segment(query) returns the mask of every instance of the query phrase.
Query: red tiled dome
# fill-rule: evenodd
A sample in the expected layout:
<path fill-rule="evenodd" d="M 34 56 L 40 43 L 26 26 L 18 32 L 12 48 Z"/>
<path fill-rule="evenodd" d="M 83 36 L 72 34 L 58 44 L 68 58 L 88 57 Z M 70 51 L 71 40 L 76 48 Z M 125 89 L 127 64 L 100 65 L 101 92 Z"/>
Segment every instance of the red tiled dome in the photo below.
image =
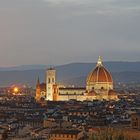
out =
<path fill-rule="evenodd" d="M 111 89 L 108 93 L 108 95 L 112 96 L 117 94 L 116 93 L 116 92 L 112 90 Z"/>
<path fill-rule="evenodd" d="M 99 58 L 98 63 L 96 67 L 89 75 L 87 79 L 87 83 L 103 83 L 101 82 L 106 83 L 113 83 L 112 77 L 110 73 L 107 71 L 103 65 L 101 60 Z"/>
<path fill-rule="evenodd" d="M 92 90 L 86 95 L 89 96 L 95 96 L 96 94 L 97 93 L 93 90 Z"/>

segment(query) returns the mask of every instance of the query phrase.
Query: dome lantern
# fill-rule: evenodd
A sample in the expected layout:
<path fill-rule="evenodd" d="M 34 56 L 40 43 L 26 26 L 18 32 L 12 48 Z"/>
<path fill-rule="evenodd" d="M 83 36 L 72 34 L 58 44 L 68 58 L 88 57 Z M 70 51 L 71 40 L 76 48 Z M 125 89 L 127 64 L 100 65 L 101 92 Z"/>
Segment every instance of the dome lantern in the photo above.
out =
<path fill-rule="evenodd" d="M 97 64 L 97 66 L 103 66 L 102 60 L 101 56 L 99 56 Z"/>

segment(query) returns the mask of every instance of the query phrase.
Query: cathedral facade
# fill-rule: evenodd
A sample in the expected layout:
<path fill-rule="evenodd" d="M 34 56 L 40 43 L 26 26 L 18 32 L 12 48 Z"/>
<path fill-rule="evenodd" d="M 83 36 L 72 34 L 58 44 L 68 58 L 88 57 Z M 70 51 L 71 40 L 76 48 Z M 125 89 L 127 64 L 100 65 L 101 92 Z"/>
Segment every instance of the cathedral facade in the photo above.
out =
<path fill-rule="evenodd" d="M 118 98 L 117 94 L 114 90 L 113 85 L 113 80 L 111 75 L 109 71 L 104 67 L 101 57 L 99 57 L 96 67 L 91 71 L 87 77 L 86 83 L 86 87 L 80 87 L 82 88 L 76 87 L 67 87 L 57 84 L 56 77 L 56 70 L 52 68 L 48 69 L 46 73 L 46 84 L 40 84 L 39 79 L 36 86 L 36 101 L 39 102 L 44 99 L 44 100 L 55 101 L 67 101 L 72 99 L 81 101 L 88 100 L 118 100 Z"/>

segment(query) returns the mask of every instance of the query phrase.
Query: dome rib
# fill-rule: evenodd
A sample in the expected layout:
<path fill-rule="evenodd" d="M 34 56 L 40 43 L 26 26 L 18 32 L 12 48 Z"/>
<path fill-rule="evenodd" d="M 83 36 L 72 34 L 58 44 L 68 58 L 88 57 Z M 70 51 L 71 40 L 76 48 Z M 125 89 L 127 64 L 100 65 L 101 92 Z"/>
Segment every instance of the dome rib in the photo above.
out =
<path fill-rule="evenodd" d="M 97 75 L 97 81 L 99 81 L 99 72 L 100 70 L 98 66 Z"/>

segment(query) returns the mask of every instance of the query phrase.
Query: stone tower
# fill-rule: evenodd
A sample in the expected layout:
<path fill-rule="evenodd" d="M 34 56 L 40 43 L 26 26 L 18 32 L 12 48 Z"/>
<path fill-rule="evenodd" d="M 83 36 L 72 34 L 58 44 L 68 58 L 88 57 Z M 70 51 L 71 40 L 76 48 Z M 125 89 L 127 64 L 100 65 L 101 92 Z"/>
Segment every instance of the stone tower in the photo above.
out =
<path fill-rule="evenodd" d="M 46 100 L 54 101 L 53 100 L 53 85 L 57 84 L 56 83 L 56 70 L 53 68 L 49 68 L 46 73 Z"/>
<path fill-rule="evenodd" d="M 37 81 L 36 88 L 36 94 L 35 98 L 37 102 L 40 102 L 41 94 L 40 83 L 39 76 Z"/>

